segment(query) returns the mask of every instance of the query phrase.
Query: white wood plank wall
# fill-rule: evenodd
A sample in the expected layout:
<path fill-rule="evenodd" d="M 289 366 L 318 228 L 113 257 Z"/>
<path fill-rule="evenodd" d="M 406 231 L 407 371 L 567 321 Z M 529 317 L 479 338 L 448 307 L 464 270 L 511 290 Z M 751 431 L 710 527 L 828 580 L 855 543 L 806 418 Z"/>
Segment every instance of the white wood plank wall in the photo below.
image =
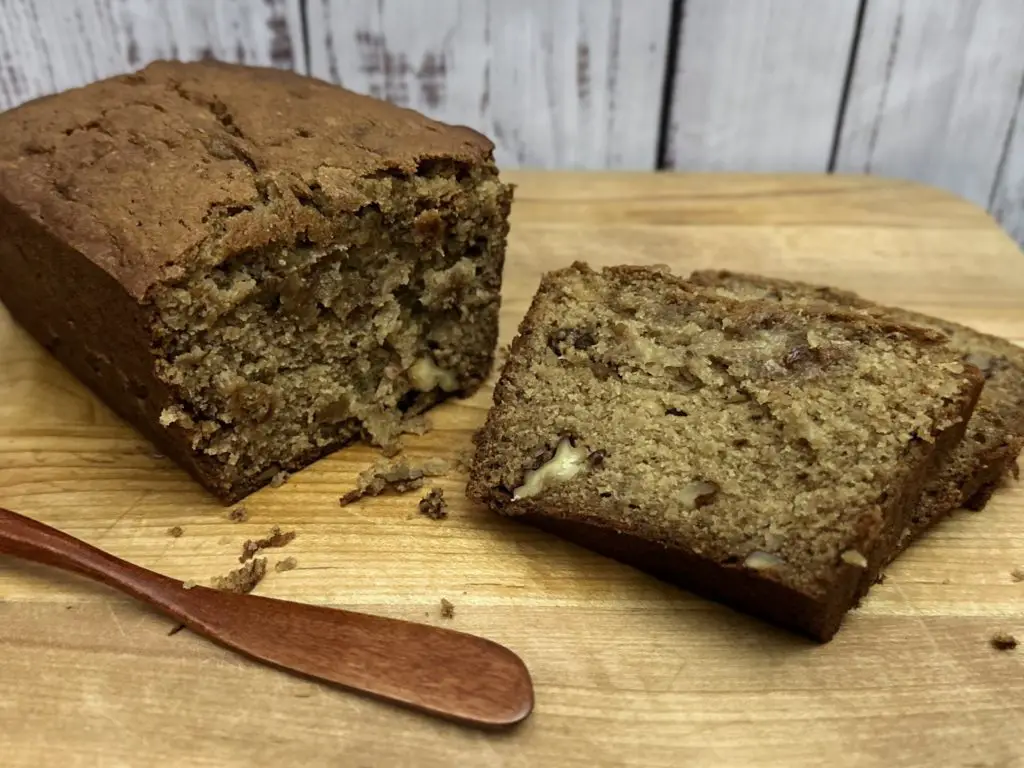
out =
<path fill-rule="evenodd" d="M 0 110 L 34 97 L 135 68 L 157 58 L 211 58 L 297 69 L 482 131 L 496 140 L 498 161 L 505 167 L 833 171 L 895 175 L 942 186 L 988 208 L 1020 243 L 1024 235 L 1024 0 L 0 0 Z"/>
<path fill-rule="evenodd" d="M 314 75 L 418 109 L 446 121 L 471 125 L 495 140 L 497 161 L 503 165 L 574 168 L 650 169 L 656 165 L 671 0 L 432 0 L 428 3 L 405 0 L 312 0 L 308 3 L 310 70 Z"/>
<path fill-rule="evenodd" d="M 1005 148 L 1003 161 L 997 170 L 992 198 L 989 204 L 989 210 L 1003 225 L 1014 239 L 1024 247 L 1024 98 L 1018 97 L 1018 108 L 1012 120 Z"/>
<path fill-rule="evenodd" d="M 37 96 L 139 68 L 152 60 L 163 58 L 190 60 L 206 58 L 306 70 L 299 0 L 0 0 L 0 111 Z"/>
<path fill-rule="evenodd" d="M 1003 213 L 1007 224 L 1024 236 L 1024 211 L 1021 207 L 1020 157 L 1016 179 L 1006 177 L 1013 161 L 1008 153 L 1024 85 L 1024 3 L 1020 0 L 870 0 L 867 5 L 838 148 L 835 170 L 860 173 L 878 173 L 916 179 L 953 190 L 985 208 L 997 198 L 1004 202 Z M 1012 201 L 1016 187 L 1016 213 Z"/>
<path fill-rule="evenodd" d="M 860 0 L 757 0 L 685 0 L 683 10 L 667 141 L 666 166 L 682 170 L 828 171 Z"/>

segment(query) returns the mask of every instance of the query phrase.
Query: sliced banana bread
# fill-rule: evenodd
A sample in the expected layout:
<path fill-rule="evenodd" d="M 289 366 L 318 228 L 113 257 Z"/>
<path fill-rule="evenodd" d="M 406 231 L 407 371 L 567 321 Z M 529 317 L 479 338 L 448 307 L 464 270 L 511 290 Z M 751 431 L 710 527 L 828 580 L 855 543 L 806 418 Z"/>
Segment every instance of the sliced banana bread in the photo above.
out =
<path fill-rule="evenodd" d="M 919 503 L 908 523 L 894 556 L 930 526 L 960 506 L 981 510 L 1006 472 L 1017 472 L 1017 458 L 1024 444 L 1024 349 L 1004 340 L 949 321 L 902 309 L 880 306 L 849 292 L 823 286 L 725 271 L 703 271 L 692 274 L 690 281 L 715 289 L 720 295 L 741 299 L 768 300 L 790 306 L 820 305 L 860 311 L 875 317 L 939 330 L 949 337 L 949 345 L 966 362 L 976 365 L 984 375 L 986 382 L 962 440 L 941 468 L 926 486 Z"/>
<path fill-rule="evenodd" d="M 494 407 L 479 434 L 467 494 L 475 500 L 782 625 L 826 641 L 873 582 L 918 499 L 929 470 L 958 442 L 982 385 L 982 374 L 947 347 L 941 334 L 838 311 L 788 310 L 768 302 L 744 302 L 713 296 L 668 273 L 637 267 L 616 267 L 597 272 L 580 263 L 546 276 L 522 324 L 494 394 Z"/>
<path fill-rule="evenodd" d="M 16 319 L 87 385 L 217 495 L 229 502 L 257 488 L 282 470 L 294 470 L 359 435 L 386 445 L 401 431 L 403 419 L 451 395 L 475 390 L 487 375 L 494 354 L 511 189 L 499 180 L 489 140 L 470 129 L 440 124 L 413 112 L 290 72 L 225 64 L 157 62 L 143 70 L 31 102 L 0 115 L 0 297 Z"/>

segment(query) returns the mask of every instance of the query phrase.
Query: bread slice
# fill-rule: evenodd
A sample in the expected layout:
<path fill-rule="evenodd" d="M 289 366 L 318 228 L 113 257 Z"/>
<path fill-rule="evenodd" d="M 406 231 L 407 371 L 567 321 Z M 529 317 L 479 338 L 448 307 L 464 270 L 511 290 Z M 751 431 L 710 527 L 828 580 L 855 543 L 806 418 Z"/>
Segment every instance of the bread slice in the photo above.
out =
<path fill-rule="evenodd" d="M 885 320 L 921 326 L 940 331 L 948 336 L 950 346 L 964 361 L 976 365 L 984 374 L 986 382 L 963 439 L 937 474 L 930 479 L 892 557 L 896 555 L 932 525 L 959 507 L 981 509 L 1006 473 L 1017 473 L 1017 459 L 1024 443 L 1024 349 L 1005 340 L 955 323 L 903 309 L 880 306 L 852 293 L 822 286 L 725 271 L 702 271 L 692 274 L 691 281 L 713 288 L 721 295 L 741 299 L 767 300 L 793 306 L 823 304 L 833 308 L 851 309 Z"/>
<path fill-rule="evenodd" d="M 838 311 L 788 310 L 766 302 L 744 302 L 708 295 L 676 276 L 646 268 L 616 267 L 597 272 L 579 263 L 546 276 L 522 324 L 494 394 L 494 406 L 479 435 L 467 493 L 470 498 L 755 614 L 823 641 L 832 637 L 845 614 L 871 586 L 934 465 L 958 442 L 982 385 L 982 374 L 946 346 L 942 334 Z"/>

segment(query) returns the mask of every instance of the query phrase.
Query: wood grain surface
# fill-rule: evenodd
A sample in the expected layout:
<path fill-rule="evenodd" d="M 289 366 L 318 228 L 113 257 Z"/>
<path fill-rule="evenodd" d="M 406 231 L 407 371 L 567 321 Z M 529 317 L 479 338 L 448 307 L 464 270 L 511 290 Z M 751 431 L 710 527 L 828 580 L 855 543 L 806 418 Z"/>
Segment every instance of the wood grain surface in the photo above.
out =
<path fill-rule="evenodd" d="M 247 662 L 186 632 L 168 635 L 173 623 L 91 582 L 0 557 L 0 763 L 7 766 L 533 765 L 596 766 L 1024 766 L 1024 648 L 997 652 L 988 641 L 997 630 L 1024 636 L 1024 582 L 1014 582 L 1010 571 L 1024 565 L 1024 487 L 1010 482 L 981 513 L 959 513 L 905 553 L 828 646 L 814 645 L 465 502 L 459 465 L 437 482 L 452 504 L 450 519 L 436 522 L 416 513 L 419 494 L 377 497 L 341 508 L 337 499 L 378 455 L 364 446 L 345 449 L 246 501 L 248 522 L 232 523 L 222 508 L 108 412 L 3 315 L 0 334 L 0 503 L 174 578 L 203 580 L 236 567 L 243 541 L 265 535 L 274 524 L 298 534 L 286 548 L 267 551 L 271 561 L 295 556 L 296 570 L 270 573 L 255 593 L 434 623 L 481 635 L 511 647 L 526 661 L 536 685 L 537 711 L 522 727 L 505 736 L 478 733 L 325 687 Z M 582 257 L 594 264 L 668 263 L 678 272 L 720 266 L 828 282 L 1024 341 L 1024 256 L 985 213 L 945 193 L 903 182 L 861 177 L 515 173 L 517 195 L 506 275 L 502 337 L 510 339 L 543 271 Z M 485 415 L 490 392 L 436 409 L 431 433 L 405 440 L 409 458 L 460 457 Z M 441 618 L 441 597 L 454 603 L 454 618 Z"/>
<path fill-rule="evenodd" d="M 246 585 L 227 590 L 177 580 L 130 563 L 34 519 L 0 507 L 0 553 L 82 575 L 134 597 L 192 631 L 252 659 L 313 679 L 323 681 L 471 726 L 493 729 L 517 725 L 531 713 L 534 704 L 533 685 L 523 661 L 508 649 L 487 639 L 442 627 L 301 602 L 247 594 L 265 572 L 266 557 L 250 561 L 240 572 L 258 566 Z M 283 546 L 295 532 L 290 533 L 267 546 Z M 241 560 L 252 554 L 248 547 Z"/>

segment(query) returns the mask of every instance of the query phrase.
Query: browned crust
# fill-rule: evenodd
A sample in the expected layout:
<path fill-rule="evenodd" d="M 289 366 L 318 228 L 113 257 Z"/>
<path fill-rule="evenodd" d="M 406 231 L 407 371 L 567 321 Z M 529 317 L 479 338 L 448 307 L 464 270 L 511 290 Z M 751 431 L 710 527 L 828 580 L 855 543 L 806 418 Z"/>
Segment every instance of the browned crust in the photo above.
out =
<path fill-rule="evenodd" d="M 149 310 L 129 298 L 114 279 L 0 196 L 0 298 L 12 315 L 29 333 L 122 418 L 131 423 L 164 454 L 209 488 L 218 470 L 213 461 L 193 454 L 171 431 L 159 427 L 159 414 L 174 401 L 172 394 L 157 375 L 147 330 L 150 323 Z"/>
<path fill-rule="evenodd" d="M 890 560 L 931 527 L 961 506 L 974 510 L 983 508 L 1003 477 L 1014 468 L 1024 445 L 1024 351 L 1006 340 L 955 323 L 908 310 L 880 305 L 865 299 L 852 292 L 794 281 L 726 270 L 700 270 L 691 274 L 688 280 L 704 287 L 728 286 L 731 280 L 767 287 L 776 291 L 775 299 L 782 299 L 785 292 L 810 293 L 824 304 L 858 309 L 867 312 L 872 316 L 917 324 L 949 334 L 961 332 L 996 348 L 1015 364 L 1015 370 L 1019 370 L 1020 386 L 1015 403 L 999 403 L 997 408 L 1006 423 L 996 439 L 980 450 L 975 447 L 970 461 L 962 466 L 946 466 L 930 483 Z"/>
<path fill-rule="evenodd" d="M 921 443 L 916 469 L 900 492 L 892 496 L 892 502 L 883 517 L 891 522 L 882 531 L 867 568 L 842 563 L 842 574 L 824 598 L 815 598 L 773 580 L 769 574 L 752 571 L 738 563 L 724 563 L 697 555 L 690 551 L 603 526 L 596 520 L 587 523 L 558 516 L 558 511 L 520 502 L 514 511 L 509 497 L 483 485 L 474 473 L 466 494 L 472 499 L 485 504 L 495 511 L 515 518 L 698 594 L 714 599 L 820 642 L 827 642 L 836 634 L 846 613 L 857 605 L 891 559 L 890 553 L 905 521 L 913 510 L 930 471 L 959 441 L 964 427 L 962 421 L 942 432 L 931 446 Z M 961 413 L 969 413 L 973 400 L 965 405 Z"/>
<path fill-rule="evenodd" d="M 724 562 L 649 538 L 640 533 L 616 530 L 577 510 L 563 510 L 532 499 L 518 501 L 513 508 L 508 490 L 491 487 L 481 473 L 485 457 L 498 450 L 492 417 L 476 436 L 477 451 L 467 487 L 467 496 L 500 513 L 517 518 L 659 577 L 825 643 L 834 636 L 847 612 L 857 604 L 888 563 L 929 476 L 959 442 L 982 389 L 983 377 L 975 367 L 966 364 L 961 402 L 949 405 L 944 420 L 953 424 L 936 435 L 933 443 L 917 442 L 906 462 L 912 469 L 902 487 L 889 493 L 887 506 L 876 515 L 865 515 L 862 535 L 870 554 L 867 568 L 839 562 L 839 575 L 822 595 L 807 594 L 773 579 L 770 572 L 754 572 L 738 563 Z M 537 331 L 538 298 L 556 289 L 556 282 L 566 270 L 592 272 L 588 266 L 577 261 L 572 267 L 546 275 L 510 349 L 509 360 L 495 389 L 492 415 L 515 402 L 515 396 L 506 383 L 521 362 L 528 337 Z M 898 332 L 925 344 L 945 344 L 945 336 L 933 330 L 823 307 L 800 313 L 847 322 L 867 332 Z M 772 317 L 783 323 L 793 322 L 793 313 L 770 303 L 753 302 L 729 302 L 741 321 Z M 688 283 L 682 279 L 640 267 L 612 267 L 606 271 L 633 281 L 667 280 L 692 293 Z M 709 303 L 720 301 L 707 297 Z"/>
<path fill-rule="evenodd" d="M 866 332 L 892 332 L 899 333 L 922 344 L 944 344 L 948 338 L 943 333 L 934 329 L 896 321 L 884 316 L 870 316 L 829 305 L 811 306 L 797 310 L 783 308 L 774 302 L 746 301 L 737 301 L 708 296 L 695 292 L 694 286 L 689 280 L 672 274 L 654 271 L 646 267 L 626 265 L 605 268 L 607 274 L 637 283 L 669 283 L 687 294 L 688 301 L 707 302 L 711 306 L 723 300 L 730 304 L 730 310 L 740 323 L 754 323 L 763 318 L 772 318 L 783 326 L 793 325 L 795 315 L 843 321 Z M 571 267 L 550 273 L 542 283 L 540 290 L 552 290 L 560 275 L 569 271 L 593 272 L 584 262 L 575 262 Z M 674 297 L 669 296 L 668 301 L 673 302 Z"/>

